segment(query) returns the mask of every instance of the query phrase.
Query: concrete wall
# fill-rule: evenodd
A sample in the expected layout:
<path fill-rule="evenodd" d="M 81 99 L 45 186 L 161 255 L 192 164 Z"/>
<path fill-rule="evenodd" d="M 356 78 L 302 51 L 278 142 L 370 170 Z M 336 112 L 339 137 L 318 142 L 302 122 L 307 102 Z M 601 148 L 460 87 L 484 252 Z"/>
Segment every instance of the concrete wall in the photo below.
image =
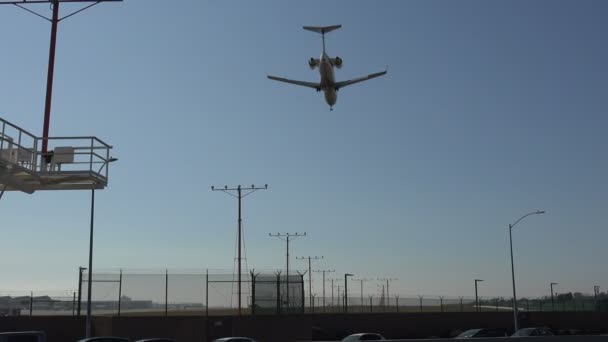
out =
<path fill-rule="evenodd" d="M 487 328 L 491 327 L 512 329 L 513 319 L 512 314 L 507 312 L 494 312 L 472 313 L 389 313 L 367 314 L 330 314 L 271 316 L 217 316 L 208 317 L 194 316 L 102 317 L 94 317 L 93 330 L 95 336 L 121 336 L 133 339 L 152 337 L 169 337 L 181 342 L 207 342 L 219 337 L 230 336 L 248 336 L 263 342 L 282 342 L 324 340 L 338 340 L 349 334 L 359 332 L 375 332 L 380 333 L 391 339 L 442 337 L 449 337 L 459 331 L 474 328 Z M 40 330 L 47 332 L 48 342 L 75 342 L 84 337 L 85 317 L 39 316 L 41 317 L 0 317 L 0 332 L 24 330 Z M 578 312 L 533 312 L 521 316 L 521 326 L 546 326 L 556 329 L 586 329 L 590 332 L 608 332 L 608 313 Z"/>
<path fill-rule="evenodd" d="M 33 317 L 0 317 L 0 332 L 21 331 L 42 331 L 46 332 L 48 342 L 68 342 L 77 341 L 85 335 L 85 321 L 84 317 L 62 316 L 49 316 L 47 317 L 39 316 Z"/>

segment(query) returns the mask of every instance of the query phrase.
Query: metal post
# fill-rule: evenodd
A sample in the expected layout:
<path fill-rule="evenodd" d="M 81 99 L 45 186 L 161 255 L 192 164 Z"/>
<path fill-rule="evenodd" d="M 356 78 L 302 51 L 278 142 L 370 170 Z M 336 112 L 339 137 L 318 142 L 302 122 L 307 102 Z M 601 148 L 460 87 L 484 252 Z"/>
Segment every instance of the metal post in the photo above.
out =
<path fill-rule="evenodd" d="M 45 106 L 43 129 L 42 151 L 42 165 L 46 166 L 46 162 L 45 158 L 47 154 L 50 118 L 52 97 L 53 81 L 55 57 L 57 30 L 59 20 L 58 16 L 59 12 L 59 1 L 55 0 L 52 4 L 51 36 L 50 39 L 49 56 L 46 91 Z"/>
<path fill-rule="evenodd" d="M 325 312 L 326 305 L 325 304 L 325 272 L 327 271 L 323 270 L 323 300 L 322 299 L 323 305 L 322 303 L 323 307 L 323 311 Z"/>
<path fill-rule="evenodd" d="M 334 280 L 332 277 L 331 282 L 332 293 L 331 302 L 332 308 L 332 312 L 334 311 L 333 308 L 335 304 L 334 299 Z"/>
<path fill-rule="evenodd" d="M 119 279 L 119 284 L 118 303 L 118 316 L 122 315 L 121 314 L 121 309 L 122 291 L 122 269 L 120 270 Z"/>
<path fill-rule="evenodd" d="M 513 303 L 514 325 L 514 331 L 518 331 L 519 329 L 518 318 L 517 310 L 517 306 L 516 289 L 515 284 L 514 261 L 513 256 L 512 233 L 512 229 L 513 225 L 509 224 L 509 229 L 510 249 L 511 265 L 512 273 L 512 277 L 513 299 Z"/>
<path fill-rule="evenodd" d="M 304 305 L 305 301 L 304 284 L 304 276 L 302 273 L 301 278 L 301 301 L 300 301 L 302 304 L 302 313 L 305 313 L 305 307 Z M 289 286 L 289 281 L 288 284 Z"/>
<path fill-rule="evenodd" d="M 399 297 L 397 294 L 396 299 L 396 312 L 399 312 Z"/>
<path fill-rule="evenodd" d="M 209 295 L 208 297 L 209 291 L 208 292 L 209 282 L 209 276 L 208 269 L 206 269 L 206 276 L 205 297 L 205 313 L 208 318 L 209 314 Z"/>
<path fill-rule="evenodd" d="M 94 219 L 95 197 L 95 190 L 94 187 L 91 191 L 91 204 L 90 227 L 90 232 L 89 255 L 88 275 L 87 294 L 87 306 L 86 329 L 86 337 L 88 338 L 92 337 L 92 319 L 91 315 L 92 305 L 92 278 L 93 248 Z"/>
<path fill-rule="evenodd" d="M 422 299 L 423 301 L 423 296 L 419 296 L 420 306 L 420 312 L 423 312 L 423 306 Z"/>
<path fill-rule="evenodd" d="M 76 300 L 76 292 L 73 292 L 73 296 L 72 309 L 72 316 L 75 316 Z"/>
<path fill-rule="evenodd" d="M 33 314 L 33 299 L 34 301 L 33 295 L 33 291 L 32 291 L 30 296 L 29 315 L 31 318 Z"/>
<path fill-rule="evenodd" d="M 242 314 L 241 299 L 241 293 L 242 295 L 241 288 L 241 264 L 242 260 L 241 255 L 241 244 L 242 224 L 241 207 L 242 195 L 241 188 L 240 184 L 237 188 L 238 200 L 238 314 L 240 315 Z"/>
<path fill-rule="evenodd" d="M 344 276 L 344 312 L 347 313 L 348 313 L 348 298 L 347 283 L 347 279 L 349 276 L 353 276 L 353 274 L 346 273 Z"/>
<path fill-rule="evenodd" d="M 463 301 L 463 297 L 458 298 L 460 299 L 460 312 L 464 312 Z"/>
<path fill-rule="evenodd" d="M 81 315 L 81 311 L 82 293 L 82 273 L 86 268 L 83 267 L 79 267 L 78 293 L 77 312 L 77 316 L 79 316 Z"/>
<path fill-rule="evenodd" d="M 251 275 L 251 280 L 252 278 L 251 285 L 251 299 L 252 297 L 251 314 L 254 315 L 255 315 L 255 305 L 256 307 L 255 300 L 256 296 L 255 295 L 255 275 L 252 270 Z"/>
<path fill-rule="evenodd" d="M 478 297 L 478 282 L 484 281 L 480 279 L 476 279 L 474 280 L 475 286 L 475 294 L 476 312 L 480 312 Z"/>
<path fill-rule="evenodd" d="M 370 309 L 370 313 L 373 312 L 373 296 L 370 296 L 369 299 Z"/>
<path fill-rule="evenodd" d="M 440 312 L 443 312 L 443 298 L 445 297 L 441 296 L 439 297 L 440 299 Z"/>
<path fill-rule="evenodd" d="M 519 330 L 519 326 L 518 322 L 516 289 L 515 282 L 514 264 L 513 257 L 512 231 L 512 228 L 520 221 L 528 216 L 536 214 L 544 214 L 545 211 L 536 210 L 538 211 L 529 213 L 521 217 L 516 221 L 508 226 L 509 230 L 510 251 L 511 263 L 512 276 L 513 296 L 513 304 L 514 326 L 514 331 Z"/>
<path fill-rule="evenodd" d="M 241 203 L 243 198 L 241 185 L 239 185 L 235 188 L 230 188 L 230 189 L 226 186 L 222 189 L 215 189 L 214 185 L 211 188 L 212 191 L 223 191 L 233 196 L 235 195 L 228 191 L 236 191 L 238 195 L 234 196 L 238 198 L 238 217 L 237 228 L 238 250 L 237 256 L 238 268 L 238 275 L 237 279 L 238 285 L 238 314 L 241 315 L 242 313 L 242 307 L 241 303 L 242 291 L 241 292 L 242 284 L 242 241 L 242 226 Z M 253 184 L 250 188 L 246 188 L 246 190 L 250 190 L 245 196 L 257 190 L 268 189 L 267 183 L 264 188 L 256 188 Z"/>
<path fill-rule="evenodd" d="M 277 313 L 280 314 L 281 312 L 281 297 L 282 299 L 281 292 L 281 281 L 280 272 L 278 272 L 277 275 L 277 304 L 276 302 L 277 308 Z"/>
<path fill-rule="evenodd" d="M 363 306 L 363 283 L 364 279 L 360 279 L 360 290 L 361 294 L 360 292 L 361 300 L 361 306 Z"/>
<path fill-rule="evenodd" d="M 165 295 L 165 316 L 168 316 L 168 270 L 166 270 L 166 274 Z"/>
<path fill-rule="evenodd" d="M 557 283 L 555 283 L 551 282 L 550 285 L 551 297 L 552 311 L 555 311 L 554 300 L 554 296 L 553 285 L 557 285 Z"/>

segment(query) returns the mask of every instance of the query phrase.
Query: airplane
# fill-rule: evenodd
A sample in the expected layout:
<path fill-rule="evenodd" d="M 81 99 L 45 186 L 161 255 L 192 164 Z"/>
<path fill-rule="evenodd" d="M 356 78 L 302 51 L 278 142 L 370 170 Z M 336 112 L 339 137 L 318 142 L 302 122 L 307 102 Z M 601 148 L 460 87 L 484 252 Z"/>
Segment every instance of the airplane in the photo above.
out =
<path fill-rule="evenodd" d="M 309 67 L 313 70 L 318 67 L 320 75 L 320 82 L 310 82 L 294 80 L 278 77 L 268 75 L 267 77 L 272 80 L 283 82 L 315 89 L 317 92 L 324 91 L 325 100 L 332 111 L 337 99 L 337 94 L 338 90 L 344 87 L 385 75 L 387 71 L 378 72 L 361 77 L 349 80 L 336 82 L 334 75 L 334 67 L 340 69 L 344 61 L 339 57 L 332 58 L 327 55 L 325 48 L 325 34 L 335 30 L 341 28 L 341 25 L 334 25 L 332 26 L 317 27 L 315 26 L 303 26 L 303 29 L 322 34 L 323 50 L 319 59 L 312 58 L 308 61 Z"/>

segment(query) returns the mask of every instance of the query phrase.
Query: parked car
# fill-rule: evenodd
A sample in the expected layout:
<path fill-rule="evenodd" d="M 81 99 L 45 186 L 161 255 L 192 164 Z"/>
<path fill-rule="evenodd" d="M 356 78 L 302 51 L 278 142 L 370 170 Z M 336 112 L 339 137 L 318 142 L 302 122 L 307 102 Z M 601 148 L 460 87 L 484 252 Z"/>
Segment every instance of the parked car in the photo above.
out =
<path fill-rule="evenodd" d="M 92 338 L 83 339 L 79 341 L 77 342 L 130 342 L 132 341 L 126 338 L 116 337 L 94 337 Z"/>
<path fill-rule="evenodd" d="M 46 335 L 44 332 L 36 331 L 24 331 L 20 332 L 10 332 L 0 333 L 0 342 L 46 342 Z"/>
<path fill-rule="evenodd" d="M 355 341 L 374 340 L 385 340 L 385 338 L 381 335 L 377 333 L 359 333 L 355 334 L 352 334 L 342 339 L 342 341 Z"/>
<path fill-rule="evenodd" d="M 529 328 L 524 328 L 517 331 L 510 336 L 513 337 L 520 337 L 539 336 L 551 336 L 555 335 L 551 332 L 551 330 L 547 328 L 537 327 L 531 327 Z"/>
<path fill-rule="evenodd" d="M 219 338 L 213 341 L 214 342 L 257 342 L 257 341 L 251 338 L 245 337 L 226 337 L 222 338 Z"/>
<path fill-rule="evenodd" d="M 499 328 L 485 328 L 483 329 L 471 329 L 464 332 L 455 337 L 456 339 L 473 338 L 496 337 L 507 337 L 508 335 L 505 329 Z"/>

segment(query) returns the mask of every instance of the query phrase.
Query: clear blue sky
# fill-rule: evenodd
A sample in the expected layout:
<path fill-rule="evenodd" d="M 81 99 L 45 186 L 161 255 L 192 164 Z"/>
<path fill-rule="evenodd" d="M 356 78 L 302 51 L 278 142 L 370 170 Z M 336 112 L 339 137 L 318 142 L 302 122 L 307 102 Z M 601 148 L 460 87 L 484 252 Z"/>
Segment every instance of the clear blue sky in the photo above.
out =
<path fill-rule="evenodd" d="M 210 185 L 269 184 L 271 190 L 256 193 L 244 201 L 246 248 L 249 267 L 278 268 L 284 265 L 284 244 L 267 236 L 268 232 L 309 232 L 293 243 L 292 256 L 324 255 L 317 266 L 366 277 L 398 277 L 390 292 L 406 294 L 473 295 L 473 278 L 485 278 L 480 295 L 511 295 L 507 225 L 531 210 L 544 209 L 548 214 L 530 217 L 514 230 L 518 290 L 521 295 L 548 295 L 549 282 L 558 282 L 557 291 L 591 291 L 596 284 L 608 289 L 606 206 L 608 202 L 607 161 L 608 55 L 608 4 L 603 1 L 324 1 L 286 2 L 132 0 L 99 5 L 60 24 L 51 128 L 51 135 L 95 135 L 115 146 L 113 154 L 121 160 L 113 165 L 109 187 L 97 195 L 95 267 L 104 268 L 233 268 L 236 232 L 236 200 L 210 190 Z M 74 289 L 79 265 L 87 264 L 89 192 L 8 193 L 0 202 L 2 249 L 0 290 Z M 11 5 L 0 9 L 0 117 L 41 135 L 50 24 Z M 335 110 L 330 112 L 321 95 L 308 89 L 267 81 L 266 73 L 310 81 L 319 77 L 307 67 L 307 59 L 320 55 L 321 39 L 300 26 L 339 24 L 344 28 L 327 36 L 328 52 L 345 60 L 336 78 L 346 79 L 389 68 L 387 76 L 341 90 Z M 292 265 L 303 268 L 304 263 L 292 259 Z M 50 15 L 47 5 L 35 8 Z"/>

